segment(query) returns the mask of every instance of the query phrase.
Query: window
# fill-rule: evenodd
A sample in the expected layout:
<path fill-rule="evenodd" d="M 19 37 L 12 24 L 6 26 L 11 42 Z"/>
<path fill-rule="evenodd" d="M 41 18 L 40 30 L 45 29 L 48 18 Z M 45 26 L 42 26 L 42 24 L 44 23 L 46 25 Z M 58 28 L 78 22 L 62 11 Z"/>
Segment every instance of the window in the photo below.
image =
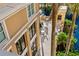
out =
<path fill-rule="evenodd" d="M 5 39 L 5 35 L 2 27 L 0 23 L 0 43 Z"/>
<path fill-rule="evenodd" d="M 32 39 L 35 34 L 35 23 L 30 27 L 29 31 L 30 29 L 30 39 Z"/>
<path fill-rule="evenodd" d="M 28 8 L 28 15 L 29 17 L 34 14 L 34 4 L 33 3 L 29 5 Z"/>
<path fill-rule="evenodd" d="M 28 15 L 30 18 L 31 14 L 30 9 L 30 4 L 28 7 Z"/>
<path fill-rule="evenodd" d="M 35 41 L 34 40 L 33 44 L 31 48 L 32 48 L 32 55 L 35 56 L 37 51 L 36 44 L 36 38 Z"/>
<path fill-rule="evenodd" d="M 61 20 L 62 19 L 62 15 L 58 15 L 58 20 Z"/>
<path fill-rule="evenodd" d="M 34 12 L 34 4 L 32 2 L 31 7 L 31 11 L 33 15 Z"/>
<path fill-rule="evenodd" d="M 24 35 L 18 40 L 18 42 L 16 44 L 17 51 L 19 55 L 22 54 L 22 53 L 26 47 Z"/>

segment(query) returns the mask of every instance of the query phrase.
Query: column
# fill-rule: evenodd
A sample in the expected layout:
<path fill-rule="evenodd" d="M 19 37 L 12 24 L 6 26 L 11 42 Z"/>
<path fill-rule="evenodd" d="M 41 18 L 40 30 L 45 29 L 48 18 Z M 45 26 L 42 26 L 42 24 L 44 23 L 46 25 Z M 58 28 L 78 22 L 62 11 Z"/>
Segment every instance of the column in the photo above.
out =
<path fill-rule="evenodd" d="M 32 56 L 32 52 L 30 44 L 30 35 L 29 30 L 25 33 L 26 39 L 26 45 L 28 49 L 28 55 L 31 56 Z"/>
<path fill-rule="evenodd" d="M 40 38 L 41 40 L 40 35 L 40 14 L 38 14 L 37 19 L 35 22 L 36 35 L 36 44 L 38 52 L 40 48 L 40 41 L 41 43 Z M 39 5 L 40 4 L 36 3 L 36 12 L 39 12 Z"/>

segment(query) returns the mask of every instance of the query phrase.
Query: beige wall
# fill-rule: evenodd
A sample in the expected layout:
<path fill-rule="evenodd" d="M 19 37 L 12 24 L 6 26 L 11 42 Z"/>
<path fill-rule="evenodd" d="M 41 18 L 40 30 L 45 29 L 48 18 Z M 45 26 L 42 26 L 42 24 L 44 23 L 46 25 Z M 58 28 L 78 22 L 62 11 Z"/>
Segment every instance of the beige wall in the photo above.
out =
<path fill-rule="evenodd" d="M 19 30 L 20 28 L 24 26 L 27 22 L 27 19 L 30 20 L 27 18 L 26 11 L 27 10 L 23 9 L 21 11 L 12 16 L 5 20 L 6 25 L 10 36 L 10 38 L 16 34 Z M 32 53 L 30 45 L 30 40 L 29 42 L 30 38 L 28 30 L 24 35 L 26 40 L 26 45 L 29 51 L 28 55 L 32 55 Z M 17 53 L 17 51 L 15 43 L 16 38 L 10 42 L 5 48 L 4 46 L 4 50 L 10 49 L 8 48 L 11 46 L 12 46 L 11 50 L 16 53 Z M 40 38 L 39 30 L 40 32 L 39 27 L 39 21 L 34 21 L 36 22 L 36 25 L 37 29 L 36 27 L 37 33 L 37 46 L 38 44 L 37 48 L 39 49 L 40 45 L 39 40 L 40 40 L 39 36 Z M 32 18 L 33 21 L 31 22 L 33 22 L 36 17 L 38 19 L 36 20 L 40 20 L 39 15 L 39 13 L 37 17 L 36 15 L 33 20 Z M 36 11 L 40 10 L 37 8 L 36 8 L 37 10 Z M 29 26 L 31 23 L 28 24 L 28 25 Z M 37 6 L 39 5 L 37 4 L 36 4 Z M 19 38 L 19 35 L 18 36 Z"/>
<path fill-rule="evenodd" d="M 5 22 L 7 27 L 8 33 L 9 31 L 10 38 L 14 36 L 27 22 L 26 18 L 27 20 L 26 13 L 26 9 L 22 9 L 22 10 L 12 16 L 5 20 Z"/>

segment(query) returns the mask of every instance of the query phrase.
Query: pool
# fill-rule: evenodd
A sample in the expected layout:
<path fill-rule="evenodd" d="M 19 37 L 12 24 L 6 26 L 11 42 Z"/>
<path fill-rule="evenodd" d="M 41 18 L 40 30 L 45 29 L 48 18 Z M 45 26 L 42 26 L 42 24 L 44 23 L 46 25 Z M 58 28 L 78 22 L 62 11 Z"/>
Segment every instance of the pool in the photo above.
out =
<path fill-rule="evenodd" d="M 74 31 L 74 36 L 77 40 L 77 41 L 74 46 L 74 49 L 79 51 L 79 16 L 78 16 L 75 23 L 76 23 L 77 27 Z M 67 15 L 66 18 L 71 19 L 72 15 Z"/>
<path fill-rule="evenodd" d="M 76 23 L 77 27 L 74 32 L 74 36 L 77 40 L 77 41 L 74 46 L 75 49 L 78 50 L 79 50 L 79 15 L 76 20 Z"/>

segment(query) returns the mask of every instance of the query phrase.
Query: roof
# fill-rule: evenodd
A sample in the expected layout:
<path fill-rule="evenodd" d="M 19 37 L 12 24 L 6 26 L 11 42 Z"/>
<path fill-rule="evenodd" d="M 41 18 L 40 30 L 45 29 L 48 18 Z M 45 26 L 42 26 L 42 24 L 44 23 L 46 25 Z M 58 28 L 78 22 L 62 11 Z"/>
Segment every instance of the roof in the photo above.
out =
<path fill-rule="evenodd" d="M 0 56 L 19 56 L 17 54 L 5 51 L 0 50 Z"/>
<path fill-rule="evenodd" d="M 22 3 L 2 3 L 4 4 L 0 4 L 0 20 L 4 19 L 6 17 L 14 12 L 24 6 L 28 4 Z"/>

